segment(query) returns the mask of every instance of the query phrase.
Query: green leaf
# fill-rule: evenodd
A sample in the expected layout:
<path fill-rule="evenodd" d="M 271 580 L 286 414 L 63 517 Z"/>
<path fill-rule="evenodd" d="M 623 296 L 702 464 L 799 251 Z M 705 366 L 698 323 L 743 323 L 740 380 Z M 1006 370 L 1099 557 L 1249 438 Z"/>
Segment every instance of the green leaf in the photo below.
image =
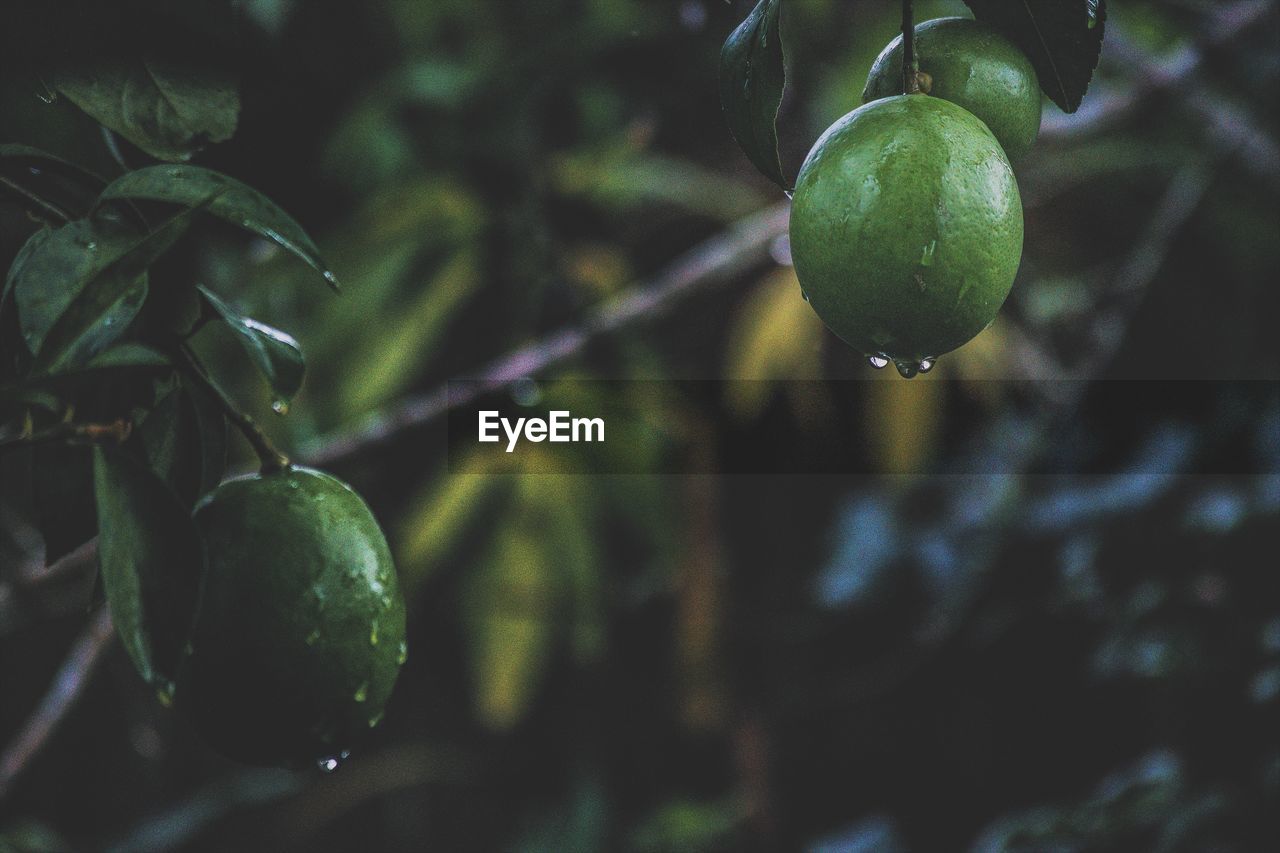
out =
<path fill-rule="evenodd" d="M 1106 0 L 964 0 L 977 19 L 995 26 L 1011 38 L 1027 55 L 1036 71 L 1044 93 L 1067 114 L 1078 109 L 1087 90 L 1100 55 L 1106 20 Z"/>
<path fill-rule="evenodd" d="M 199 285 L 198 290 L 226 324 L 237 336 L 251 359 L 267 379 L 279 401 L 288 404 L 301 387 L 305 372 L 305 365 L 302 353 L 297 341 L 286 333 L 239 314 L 209 289 Z"/>
<path fill-rule="evenodd" d="M 147 293 L 146 270 L 185 233 L 199 208 L 190 209 L 171 218 L 144 236 L 94 220 L 82 220 L 56 230 L 35 235 L 21 251 L 9 274 L 18 274 L 14 284 L 23 336 L 35 356 L 34 371 L 51 373 L 78 368 L 116 341 L 139 311 Z M 44 235 L 44 241 L 32 248 L 32 241 Z"/>
<path fill-rule="evenodd" d="M 23 338 L 32 354 L 40 355 L 46 340 L 58 321 L 104 272 L 127 253 L 140 240 L 138 232 L 114 224 L 90 220 L 77 220 L 55 229 L 43 229 L 32 235 L 20 250 L 10 268 L 5 285 L 6 294 L 13 290 Z M 139 311 L 146 293 L 146 281 L 136 276 L 115 300 L 101 308 L 98 319 L 101 333 L 97 348 L 85 360 L 111 343 L 121 334 Z"/>
<path fill-rule="evenodd" d="M 53 79 L 54 86 L 71 101 L 99 122 L 158 159 L 176 161 L 185 160 L 211 142 L 221 142 L 231 137 L 236 128 L 240 104 L 233 77 L 208 67 L 198 69 L 152 56 L 134 56 L 124 59 L 81 65 L 60 71 Z"/>
<path fill-rule="evenodd" d="M 132 661 L 144 679 L 165 691 L 172 690 L 193 626 L 204 569 L 204 549 L 190 514 L 157 476 L 123 452 L 99 447 L 94 451 L 94 491 L 98 517 L 101 576 L 114 624 Z"/>
<path fill-rule="evenodd" d="M 226 429 L 223 413 L 192 384 L 183 382 L 175 384 L 155 402 L 135 430 L 126 448 L 133 451 L 168 487 L 188 508 L 193 507 L 198 498 L 217 485 L 225 469 Z"/>
<path fill-rule="evenodd" d="M 142 168 L 125 174 L 108 185 L 101 195 L 101 199 L 140 199 L 188 205 L 196 205 L 215 193 L 217 197 L 209 206 L 209 212 L 274 242 L 303 260 L 321 273 L 331 286 L 337 288 L 337 278 L 321 258 L 317 247 L 300 225 L 272 201 L 255 189 L 219 172 L 194 166 L 161 165 Z"/>
<path fill-rule="evenodd" d="M 516 508 L 514 517 L 496 527 L 488 559 L 471 574 L 464 602 L 469 630 L 469 647 L 476 712 L 480 720 L 491 729 L 503 731 L 513 728 L 527 715 L 562 635 L 561 624 L 565 602 L 564 584 L 558 570 L 558 556 L 544 536 L 542 519 L 536 508 L 527 505 Z"/>
<path fill-rule="evenodd" d="M 90 370 L 121 368 L 168 368 L 172 366 L 170 359 L 162 353 L 148 346 L 132 341 L 126 341 L 108 348 L 93 358 L 85 367 Z"/>
<path fill-rule="evenodd" d="M 784 189 L 790 189 L 790 182 L 784 177 L 779 156 L 776 123 L 785 83 L 785 66 L 780 13 L 782 0 L 762 0 L 723 44 L 720 61 L 720 90 L 721 102 L 731 131 L 749 160 L 764 174 Z"/>
<path fill-rule="evenodd" d="M 219 485 L 226 471 L 228 450 L 228 425 L 226 415 L 218 402 L 204 389 L 190 382 L 183 382 L 182 391 L 189 401 L 199 442 L 199 476 L 196 493 L 197 497 L 207 494 Z"/>

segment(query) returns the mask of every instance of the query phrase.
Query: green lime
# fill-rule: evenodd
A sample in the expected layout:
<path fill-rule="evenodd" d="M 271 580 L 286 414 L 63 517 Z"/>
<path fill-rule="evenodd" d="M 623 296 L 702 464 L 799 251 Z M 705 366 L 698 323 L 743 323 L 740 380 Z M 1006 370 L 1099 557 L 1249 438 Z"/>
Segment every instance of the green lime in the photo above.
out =
<path fill-rule="evenodd" d="M 1036 72 L 1024 53 L 1006 37 L 989 25 L 967 18 L 951 17 L 925 21 L 916 27 L 916 50 L 920 71 L 930 76 L 929 94 L 960 105 L 986 123 L 1012 161 L 1019 160 L 1032 146 L 1040 128 L 1042 99 Z M 873 65 L 863 95 L 863 103 L 903 93 L 902 38 L 900 34 L 881 53 Z"/>
<path fill-rule="evenodd" d="M 791 246 L 797 277 L 814 310 L 836 334 L 883 366 L 885 358 L 917 367 L 965 343 L 990 324 L 1009 292 L 1019 264 L 1023 235 L 1022 206 L 1012 170 L 999 144 L 981 121 L 952 102 L 923 95 L 900 95 L 868 103 L 838 120 L 817 141 L 800 169 L 790 220 Z"/>
<path fill-rule="evenodd" d="M 208 570 L 189 656 L 180 675 L 175 702 L 214 747 L 230 757 L 252 764 L 294 764 L 313 760 L 330 770 L 360 734 L 379 722 L 405 656 L 405 610 L 386 539 L 364 500 L 342 481 L 316 470 L 297 467 L 226 481 L 202 501 L 194 514 L 207 551 Z"/>

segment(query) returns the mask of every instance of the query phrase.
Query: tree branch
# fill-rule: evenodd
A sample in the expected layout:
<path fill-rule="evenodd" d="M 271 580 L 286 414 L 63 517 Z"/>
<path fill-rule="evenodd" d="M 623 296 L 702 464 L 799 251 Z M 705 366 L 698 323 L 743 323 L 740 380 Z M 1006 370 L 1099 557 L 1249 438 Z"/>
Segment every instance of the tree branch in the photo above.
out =
<path fill-rule="evenodd" d="M 0 450 L 13 446 L 51 443 L 63 441 L 74 444 L 121 444 L 128 438 L 132 430 L 132 423 L 124 420 L 118 420 L 108 424 L 63 422 L 42 430 L 0 437 Z"/>
<path fill-rule="evenodd" d="M 784 202 L 747 218 L 688 252 L 646 287 L 637 288 L 610 301 L 590 313 L 580 324 L 562 329 L 537 342 L 518 349 L 490 364 L 476 375 L 476 381 L 451 393 L 448 383 L 428 393 L 407 398 L 393 408 L 348 431 L 332 434 L 319 440 L 303 457 L 316 464 L 334 464 L 372 447 L 384 444 L 405 431 L 427 424 L 481 396 L 557 366 L 583 351 L 587 344 L 605 334 L 661 316 L 686 297 L 736 277 L 767 260 L 771 244 L 786 233 L 790 206 Z"/>
<path fill-rule="evenodd" d="M 1101 90 L 1092 94 L 1080 111 L 1071 116 L 1054 112 L 1045 117 L 1039 138 L 1044 142 L 1067 141 L 1110 128 L 1138 110 L 1156 96 L 1176 90 L 1179 94 L 1175 103 L 1204 123 L 1209 138 L 1220 150 L 1238 153 L 1241 164 L 1280 187 L 1280 145 L 1249 113 L 1198 79 L 1209 54 L 1231 43 L 1275 11 L 1275 0 L 1238 0 L 1208 18 L 1201 41 L 1160 59 L 1130 40 L 1117 28 L 1109 28 L 1104 56 L 1107 62 L 1126 70 L 1130 79 L 1121 90 Z"/>
<path fill-rule="evenodd" d="M 94 614 L 84 632 L 78 639 L 55 677 L 52 685 L 23 728 L 0 756 L 0 800 L 4 799 L 15 781 L 34 756 L 44 745 L 81 695 L 111 641 L 113 634 L 109 611 L 104 606 Z"/>

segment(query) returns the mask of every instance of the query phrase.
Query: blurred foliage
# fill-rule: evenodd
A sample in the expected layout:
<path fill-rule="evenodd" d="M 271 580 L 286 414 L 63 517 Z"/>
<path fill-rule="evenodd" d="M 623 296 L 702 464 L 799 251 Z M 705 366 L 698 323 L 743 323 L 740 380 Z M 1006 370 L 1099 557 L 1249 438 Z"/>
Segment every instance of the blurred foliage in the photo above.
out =
<path fill-rule="evenodd" d="M 771 262 L 721 290 L 693 295 L 671 317 L 596 341 L 566 372 L 513 388 L 513 399 L 561 400 L 574 412 L 607 409 L 616 393 L 647 416 L 605 445 L 505 461 L 447 454 L 443 426 L 426 427 L 340 462 L 338 473 L 363 491 L 388 530 L 410 604 L 410 657 L 384 723 L 341 773 L 264 778 L 219 760 L 161 708 L 118 653 L 0 811 L 0 850 L 446 849 L 1255 851 L 1280 834 L 1280 591 L 1273 566 L 1280 541 L 1280 344 L 1272 325 L 1280 310 L 1280 179 L 1275 159 L 1280 58 L 1275 11 L 1206 55 L 1193 77 L 1168 91 L 1147 86 L 1210 36 L 1225 4 L 1124 0 L 1111 4 L 1102 63 L 1080 113 L 1066 118 L 1047 105 L 1044 137 L 1019 172 L 1027 218 L 1026 257 L 1010 303 L 990 330 L 911 384 L 876 373 L 824 331 L 801 299 L 781 240 Z M 195 280 L 301 342 L 309 375 L 282 419 L 238 335 L 210 326 L 194 339 L 202 358 L 283 445 L 306 455 L 337 431 L 579 319 L 586 308 L 648 281 L 688 249 L 778 197 L 734 145 L 721 116 L 715 75 L 721 42 L 755 4 L 740 0 L 451 0 L 341 4 L 240 1 L 242 106 L 235 137 L 194 157 L 263 191 L 309 230 L 344 291 L 334 296 L 279 246 L 215 222 L 162 271 Z M 30 567 L 76 547 L 94 528 L 89 485 L 65 473 L 84 448 L 0 456 L 0 479 L 32 484 L 39 502 L 0 508 L 0 741 L 22 725 L 79 626 L 92 584 L 29 581 Z M 820 131 L 857 103 L 870 62 L 899 26 L 896 3 L 793 0 L 786 5 L 791 90 L 779 118 L 783 169 L 791 172 Z M 29 76 L 0 76 L 0 141 L 37 145 L 110 179 L 121 172 L 94 122 Z M 1188 414 L 1158 412 L 1113 434 L 1087 430 L 1091 389 L 1126 379 L 1213 380 Z M 876 477 L 586 476 L 596 452 L 608 470 L 710 470 L 721 454 L 746 453 L 884 473 Z M 578 379 L 738 378 L 710 400 L 648 385 Z M 1173 185 L 1203 190 L 1169 234 L 1153 229 Z M 0 203 L 0 254 L 8 263 L 34 225 Z M 920 0 L 917 18 L 966 13 L 964 3 Z M 123 138 L 118 147 L 131 168 L 150 161 Z M 233 468 L 250 456 L 233 441 Z"/>

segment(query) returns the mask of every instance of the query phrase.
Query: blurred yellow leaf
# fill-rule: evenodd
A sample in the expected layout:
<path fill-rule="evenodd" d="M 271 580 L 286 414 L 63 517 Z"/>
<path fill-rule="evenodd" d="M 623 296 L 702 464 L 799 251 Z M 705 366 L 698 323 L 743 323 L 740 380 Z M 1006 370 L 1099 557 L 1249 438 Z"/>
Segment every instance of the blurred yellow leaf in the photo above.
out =
<path fill-rule="evenodd" d="M 866 385 L 866 423 L 867 439 L 876 468 L 883 473 L 910 474 L 923 471 L 935 450 L 941 429 L 946 388 L 946 383 L 933 381 L 933 373 L 907 381 L 896 376 L 887 376 L 881 381 L 869 381 Z"/>
<path fill-rule="evenodd" d="M 792 267 L 780 267 L 769 274 L 745 299 L 734 320 L 730 332 L 727 359 L 727 374 L 730 381 L 727 403 L 733 413 L 744 420 L 757 416 L 766 405 L 777 380 L 810 380 L 821 378 L 820 349 L 824 333 L 822 323 L 803 298 Z"/>

